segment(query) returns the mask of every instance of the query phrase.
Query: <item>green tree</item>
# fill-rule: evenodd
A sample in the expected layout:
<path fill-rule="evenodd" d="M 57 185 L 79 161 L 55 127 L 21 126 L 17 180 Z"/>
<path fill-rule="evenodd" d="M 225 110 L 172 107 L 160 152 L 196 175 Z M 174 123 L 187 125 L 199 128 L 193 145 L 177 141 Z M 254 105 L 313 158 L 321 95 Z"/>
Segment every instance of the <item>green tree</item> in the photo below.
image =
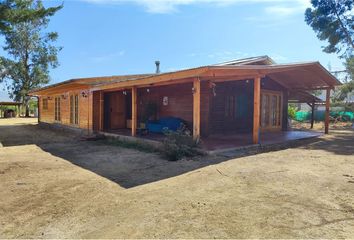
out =
<path fill-rule="evenodd" d="M 54 15 L 62 6 L 47 8 L 44 7 L 41 0 L 5 0 L 0 3 L 0 32 L 5 38 L 5 43 L 3 47 L 8 56 L 0 56 L 0 81 L 4 81 L 11 98 L 17 101 L 21 101 L 26 106 L 26 116 L 29 116 L 29 98 L 27 95 L 29 91 L 48 83 L 50 79 L 48 69 L 58 67 L 57 53 L 62 49 L 51 44 L 56 41 L 59 36 L 56 32 L 44 32 L 49 22 L 49 17 Z"/>
<path fill-rule="evenodd" d="M 344 53 L 347 55 L 351 55 L 354 49 L 353 33 L 354 31 L 354 17 L 352 13 L 354 5 L 354 0 L 313 0 L 311 1 L 313 8 L 306 9 L 305 16 L 305 20 L 308 25 L 310 25 L 317 34 L 317 37 L 321 40 L 328 40 L 328 45 L 322 50 L 327 53 Z"/>
<path fill-rule="evenodd" d="M 312 8 L 308 8 L 305 13 L 305 20 L 307 24 L 311 26 L 316 33 L 318 38 L 324 41 L 328 41 L 328 45 L 323 48 L 323 51 L 327 53 L 338 53 L 340 58 L 344 59 L 344 65 L 346 69 L 347 75 L 344 80 L 343 85 L 337 90 L 334 98 L 337 101 L 343 101 L 354 89 L 354 33 L 354 15 L 353 17 L 354 4 L 354 0 L 311 0 Z"/>

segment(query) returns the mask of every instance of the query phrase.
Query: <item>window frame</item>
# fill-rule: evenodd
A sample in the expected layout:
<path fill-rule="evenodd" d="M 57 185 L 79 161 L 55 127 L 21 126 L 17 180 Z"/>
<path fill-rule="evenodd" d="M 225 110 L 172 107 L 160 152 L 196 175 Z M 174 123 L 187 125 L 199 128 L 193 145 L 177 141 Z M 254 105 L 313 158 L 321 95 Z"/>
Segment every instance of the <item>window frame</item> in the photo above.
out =
<path fill-rule="evenodd" d="M 47 98 L 43 98 L 42 101 L 42 110 L 48 110 L 48 99 Z"/>
<path fill-rule="evenodd" d="M 60 96 L 56 96 L 54 99 L 54 121 L 57 122 L 61 122 L 61 98 Z"/>
<path fill-rule="evenodd" d="M 69 102 L 70 112 L 70 124 L 73 125 L 79 125 L 79 94 L 72 94 L 71 93 Z"/>

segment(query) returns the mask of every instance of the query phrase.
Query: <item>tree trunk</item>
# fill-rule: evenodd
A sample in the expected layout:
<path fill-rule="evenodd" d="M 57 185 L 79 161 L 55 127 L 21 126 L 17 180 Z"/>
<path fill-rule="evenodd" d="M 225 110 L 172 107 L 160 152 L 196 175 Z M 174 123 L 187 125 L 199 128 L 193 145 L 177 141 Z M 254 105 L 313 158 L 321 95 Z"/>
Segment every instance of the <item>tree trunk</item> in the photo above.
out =
<path fill-rule="evenodd" d="M 25 98 L 23 102 L 25 109 L 25 117 L 30 117 L 29 101 L 29 100 L 30 99 Z"/>
<path fill-rule="evenodd" d="M 25 117 L 30 117 L 30 115 L 29 106 L 27 102 L 26 106 L 26 110 Z"/>

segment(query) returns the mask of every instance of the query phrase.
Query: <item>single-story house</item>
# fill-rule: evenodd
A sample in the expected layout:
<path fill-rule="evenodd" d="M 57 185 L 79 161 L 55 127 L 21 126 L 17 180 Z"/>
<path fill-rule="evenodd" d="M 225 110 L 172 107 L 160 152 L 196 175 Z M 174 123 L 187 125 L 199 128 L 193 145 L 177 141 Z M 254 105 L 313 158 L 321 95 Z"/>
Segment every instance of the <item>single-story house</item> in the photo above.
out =
<path fill-rule="evenodd" d="M 216 134 L 250 134 L 252 143 L 259 143 L 260 137 L 263 133 L 286 131 L 288 126 L 288 114 L 287 107 L 289 101 L 307 102 L 312 103 L 319 99 L 309 94 L 311 90 L 325 89 L 327 93 L 326 101 L 327 117 L 324 131 L 328 133 L 328 119 L 330 90 L 341 83 L 318 62 L 312 62 L 277 64 L 267 56 L 261 56 L 171 72 L 148 74 L 128 75 L 74 79 L 51 85 L 32 91 L 29 95 L 38 97 L 39 103 L 39 122 L 83 129 L 89 132 L 114 132 L 136 136 L 141 128 L 146 128 L 146 121 L 154 122 L 170 117 L 181 119 L 189 128 L 195 138 L 205 139 Z"/>

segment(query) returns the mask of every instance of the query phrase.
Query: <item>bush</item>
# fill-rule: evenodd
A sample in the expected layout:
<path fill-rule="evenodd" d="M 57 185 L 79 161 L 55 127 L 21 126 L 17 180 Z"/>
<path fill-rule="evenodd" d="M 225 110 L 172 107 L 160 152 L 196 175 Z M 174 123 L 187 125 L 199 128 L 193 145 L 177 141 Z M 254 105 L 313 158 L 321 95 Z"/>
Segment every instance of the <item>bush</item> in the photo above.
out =
<path fill-rule="evenodd" d="M 169 160 L 172 161 L 176 161 L 181 159 L 184 157 L 191 157 L 196 156 L 202 154 L 198 150 L 198 141 L 193 139 L 192 136 L 188 135 L 185 131 L 181 130 L 177 130 L 176 132 L 168 130 L 163 132 L 166 136 L 166 138 L 164 139 L 162 151 L 163 155 Z"/>
<path fill-rule="evenodd" d="M 296 107 L 290 104 L 289 103 L 288 110 L 288 117 L 292 118 L 290 119 L 295 119 L 296 115 L 297 109 Z"/>

